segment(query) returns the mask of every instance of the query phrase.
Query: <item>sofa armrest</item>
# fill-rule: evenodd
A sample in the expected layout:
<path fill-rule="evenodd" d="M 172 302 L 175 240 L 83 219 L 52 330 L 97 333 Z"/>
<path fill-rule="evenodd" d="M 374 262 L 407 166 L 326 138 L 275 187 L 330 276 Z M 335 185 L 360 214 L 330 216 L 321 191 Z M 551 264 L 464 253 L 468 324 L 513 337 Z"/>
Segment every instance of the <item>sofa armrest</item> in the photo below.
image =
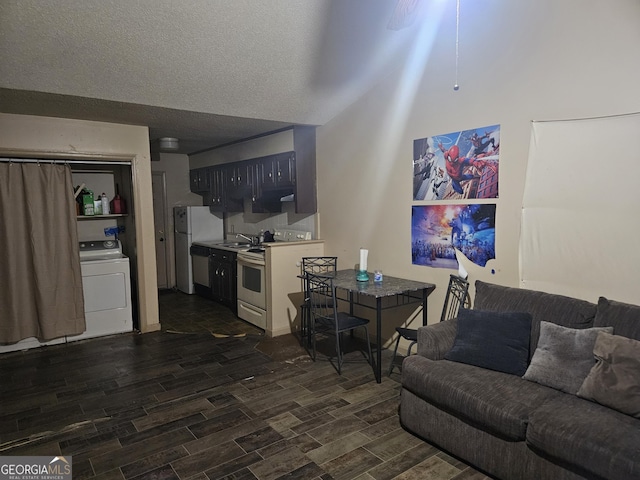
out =
<path fill-rule="evenodd" d="M 433 360 L 442 360 L 444 356 L 453 346 L 457 330 L 457 318 L 418 328 L 418 343 L 417 354 Z"/>

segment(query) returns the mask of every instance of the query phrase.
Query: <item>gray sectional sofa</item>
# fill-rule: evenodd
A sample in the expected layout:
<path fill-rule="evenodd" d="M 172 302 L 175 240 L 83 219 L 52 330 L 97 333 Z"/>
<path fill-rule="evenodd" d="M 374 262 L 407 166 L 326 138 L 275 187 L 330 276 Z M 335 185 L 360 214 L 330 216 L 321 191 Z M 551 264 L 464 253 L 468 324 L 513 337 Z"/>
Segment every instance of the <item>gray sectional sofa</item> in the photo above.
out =
<path fill-rule="evenodd" d="M 542 480 L 585 479 L 640 480 L 640 307 L 600 298 L 597 304 L 564 296 L 477 281 L 473 310 L 462 310 L 456 319 L 419 328 L 417 354 L 406 358 L 403 363 L 400 420 L 405 429 L 494 477 L 505 480 L 528 479 Z"/>

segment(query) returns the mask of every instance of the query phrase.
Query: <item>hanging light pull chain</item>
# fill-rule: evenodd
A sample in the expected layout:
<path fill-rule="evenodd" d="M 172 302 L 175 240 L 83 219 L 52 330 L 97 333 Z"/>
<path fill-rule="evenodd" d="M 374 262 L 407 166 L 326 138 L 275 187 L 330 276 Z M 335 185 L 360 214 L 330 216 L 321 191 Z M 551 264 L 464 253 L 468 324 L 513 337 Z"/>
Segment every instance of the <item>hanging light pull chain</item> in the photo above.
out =
<path fill-rule="evenodd" d="M 456 0 L 456 32 L 455 55 L 455 83 L 453 88 L 455 91 L 459 90 L 458 77 L 459 52 L 459 31 L 460 9 L 460 0 Z"/>

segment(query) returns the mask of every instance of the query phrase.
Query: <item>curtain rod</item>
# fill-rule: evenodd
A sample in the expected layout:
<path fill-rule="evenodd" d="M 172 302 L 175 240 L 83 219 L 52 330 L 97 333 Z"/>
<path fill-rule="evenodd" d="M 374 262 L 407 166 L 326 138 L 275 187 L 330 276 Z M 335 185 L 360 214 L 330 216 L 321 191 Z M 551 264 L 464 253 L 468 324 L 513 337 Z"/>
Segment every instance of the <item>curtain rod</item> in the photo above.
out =
<path fill-rule="evenodd" d="M 5 158 L 0 158 L 0 162 L 11 163 L 38 163 L 61 164 L 73 164 L 96 165 L 131 165 L 131 161 L 103 161 L 81 160 L 55 159 L 27 159 Z"/>

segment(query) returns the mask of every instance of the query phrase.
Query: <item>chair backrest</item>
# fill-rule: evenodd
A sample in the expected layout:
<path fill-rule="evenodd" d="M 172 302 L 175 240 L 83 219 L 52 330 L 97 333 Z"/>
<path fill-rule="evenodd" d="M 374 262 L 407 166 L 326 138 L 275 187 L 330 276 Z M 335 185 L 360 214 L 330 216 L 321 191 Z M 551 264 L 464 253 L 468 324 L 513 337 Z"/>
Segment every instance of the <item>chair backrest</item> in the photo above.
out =
<path fill-rule="evenodd" d="M 323 323 L 333 323 L 335 319 L 337 310 L 337 303 L 335 299 L 335 291 L 333 283 L 333 277 L 320 274 L 315 274 L 307 272 L 305 275 L 307 286 L 307 291 L 312 321 Z"/>
<path fill-rule="evenodd" d="M 314 257 L 303 257 L 301 268 L 303 276 L 303 284 L 305 295 L 305 302 L 309 301 L 309 289 L 307 273 L 314 274 L 334 274 L 337 270 L 337 257 L 333 256 L 316 256 Z"/>
<path fill-rule="evenodd" d="M 337 271 L 337 257 L 325 256 L 320 256 L 316 257 L 302 257 L 302 272 L 305 273 L 319 274 L 334 273 Z"/>
<path fill-rule="evenodd" d="M 456 275 L 451 274 L 449 284 L 447 291 L 440 321 L 449 320 L 454 318 L 457 316 L 460 307 L 469 308 L 471 304 L 470 297 L 468 293 L 469 283 L 468 281 Z"/>

